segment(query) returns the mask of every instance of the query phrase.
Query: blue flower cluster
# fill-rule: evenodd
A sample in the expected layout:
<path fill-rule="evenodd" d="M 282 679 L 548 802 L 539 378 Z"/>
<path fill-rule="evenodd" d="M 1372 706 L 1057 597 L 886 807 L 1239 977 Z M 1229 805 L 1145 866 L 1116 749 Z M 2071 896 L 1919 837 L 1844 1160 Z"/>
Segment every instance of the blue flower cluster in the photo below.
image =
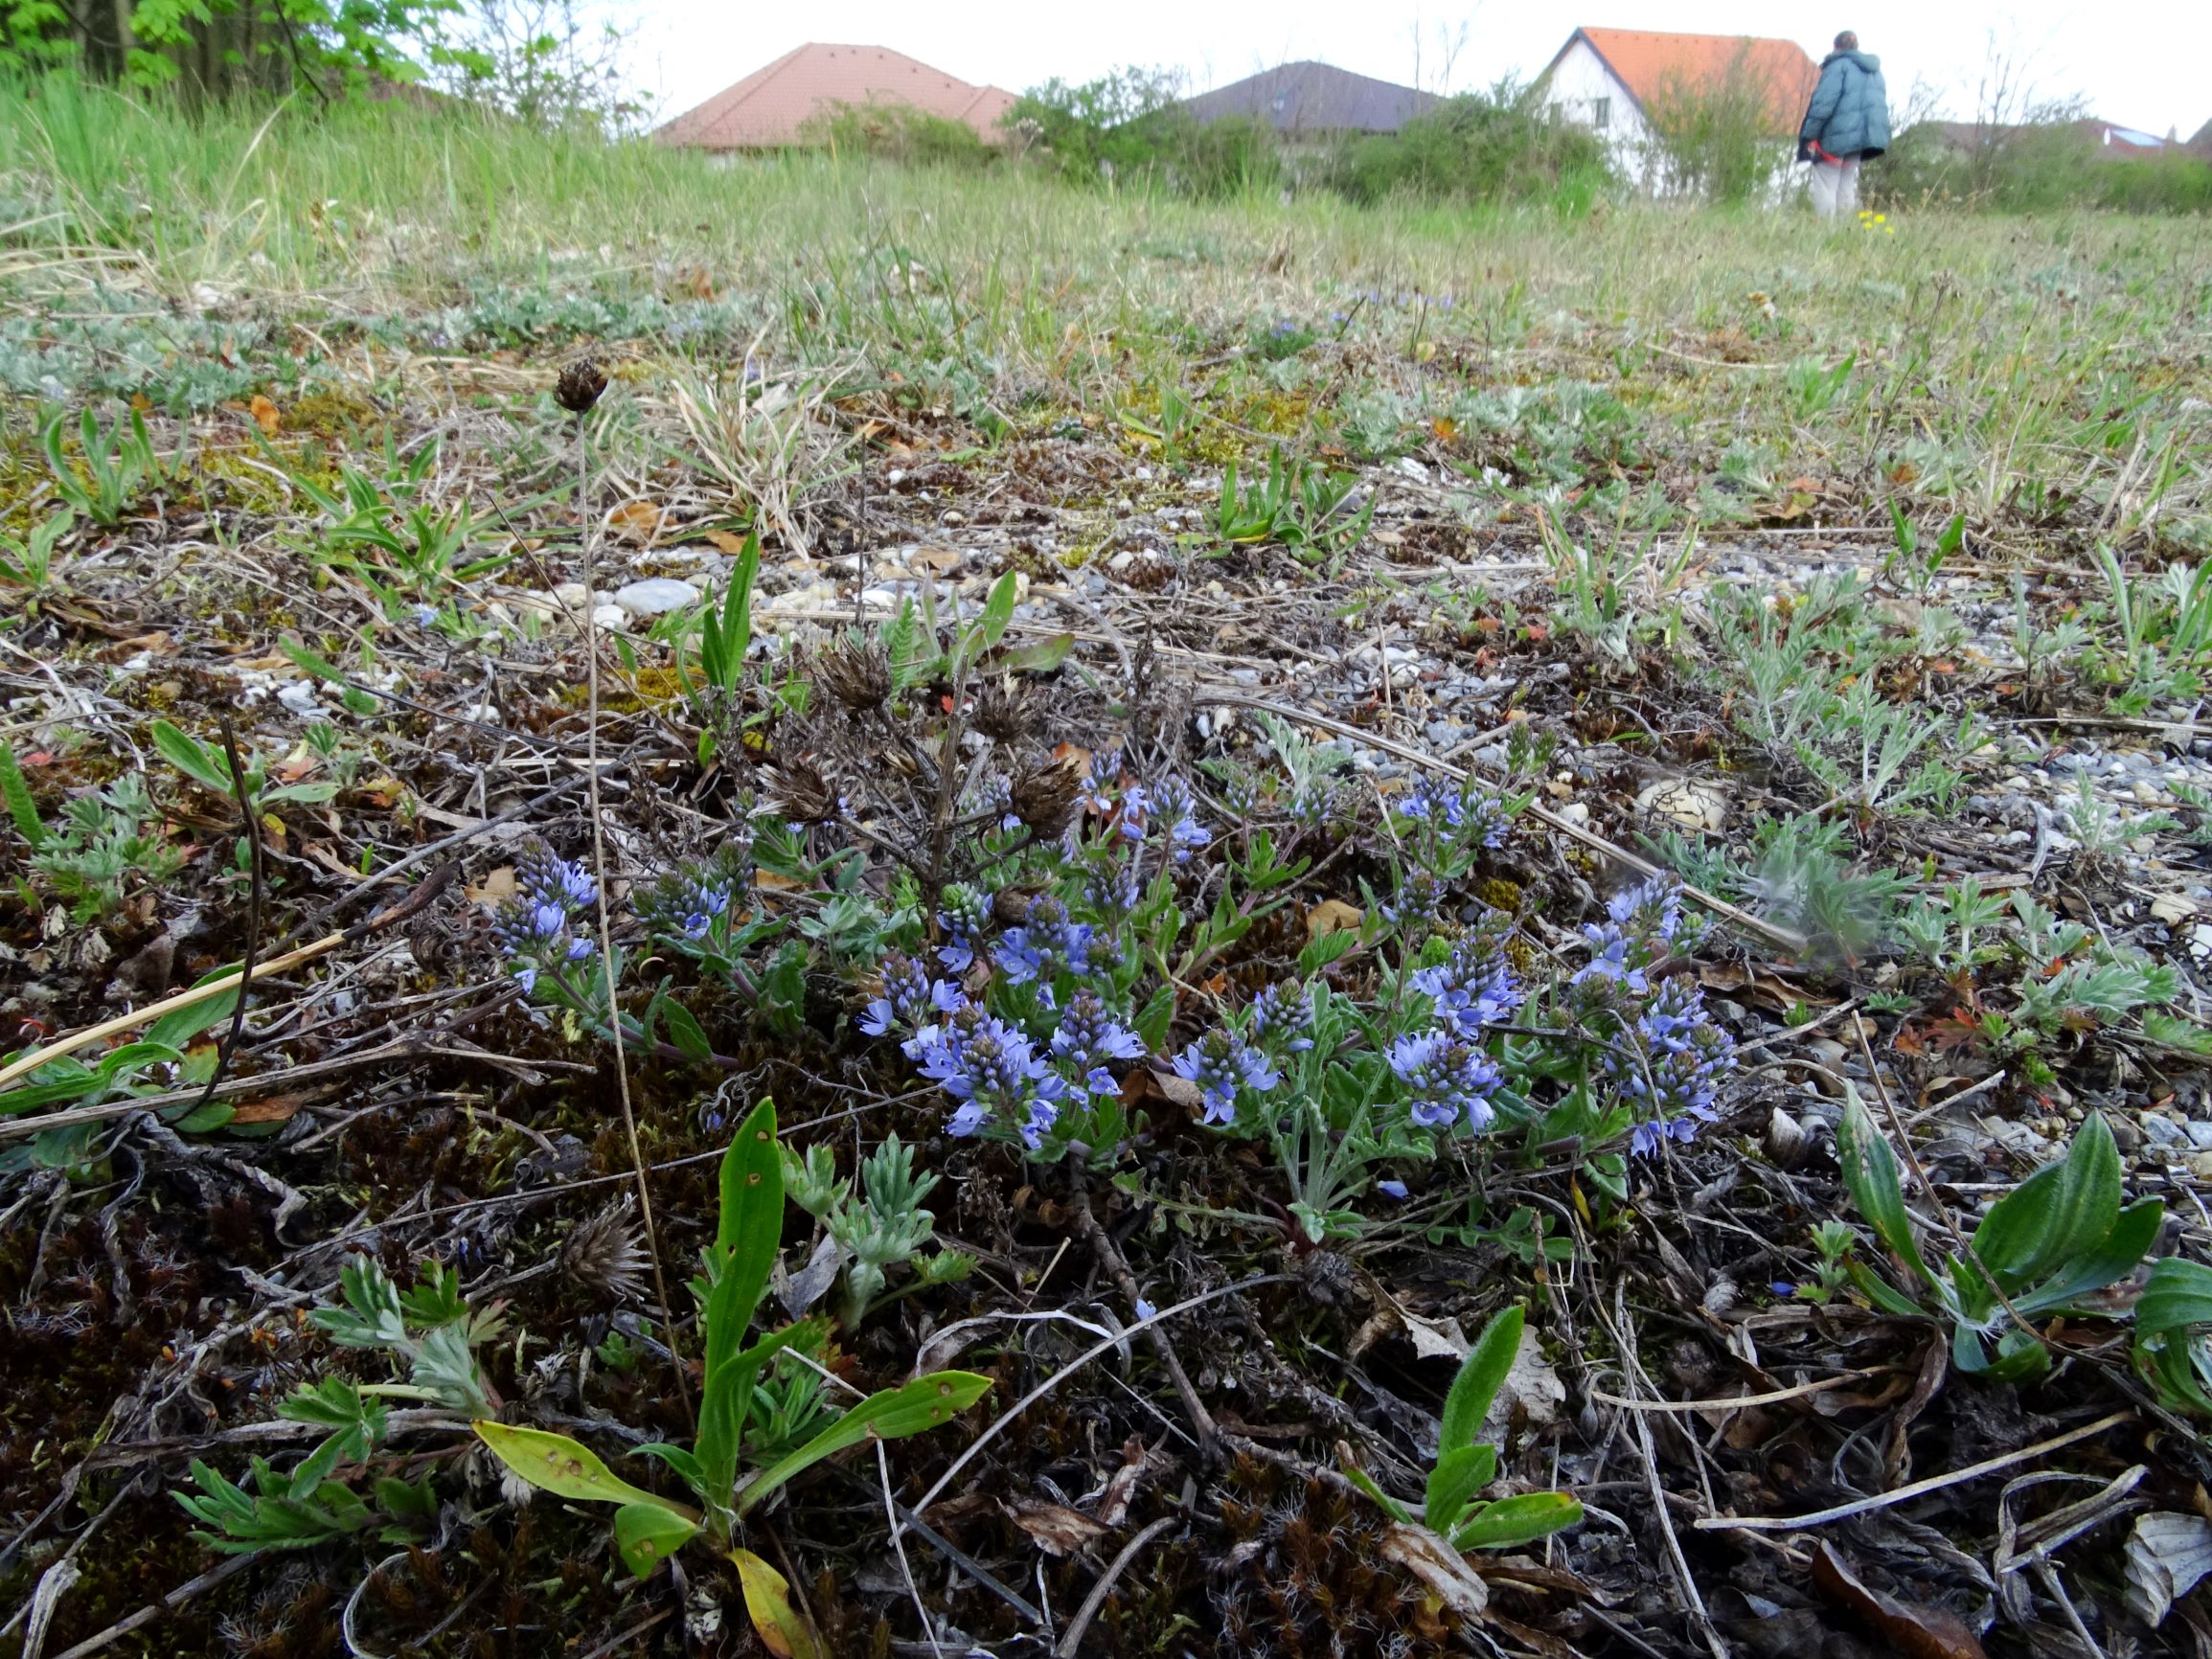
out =
<path fill-rule="evenodd" d="M 726 941 L 729 928 L 746 910 L 754 877 L 751 836 L 742 830 L 731 836 L 711 857 L 682 862 L 638 895 L 636 907 L 639 917 L 659 933 L 682 945 L 700 945 L 714 936 Z"/>
<path fill-rule="evenodd" d="M 1513 822 L 1502 802 L 1471 781 L 1453 788 L 1440 786 L 1424 775 L 1395 806 L 1402 817 L 1432 825 L 1465 846 L 1494 851 L 1503 845 Z"/>
<path fill-rule="evenodd" d="M 1304 986 L 1277 981 L 1266 985 L 1254 998 L 1246 1011 L 1244 1027 L 1246 1035 L 1270 1049 L 1288 1053 L 1302 1052 L 1312 1049 L 1313 1039 L 1301 1034 L 1309 1012 Z"/>
<path fill-rule="evenodd" d="M 941 964 L 953 972 L 964 972 L 972 966 L 988 918 L 988 904 L 982 894 L 964 883 L 946 887 L 937 920 L 945 940 L 936 949 Z"/>
<path fill-rule="evenodd" d="M 1437 1024 L 1463 1036 L 1472 1036 L 1483 1028 L 1505 1020 L 1523 1003 L 1524 995 L 1506 947 L 1512 920 L 1501 912 L 1492 911 L 1454 943 L 1446 963 L 1415 971 L 1408 979 L 1412 989 L 1432 999 Z"/>
<path fill-rule="evenodd" d="M 1024 924 L 1007 929 L 993 946 L 992 962 L 1009 983 L 1050 982 L 1064 972 L 1080 978 L 1097 967 L 1113 966 L 1119 959 L 1119 949 L 1111 936 L 1101 938 L 1092 924 L 1071 920 L 1065 903 L 1047 894 L 1032 900 Z"/>
<path fill-rule="evenodd" d="M 863 1034 L 882 1037 L 896 1030 L 914 1034 L 939 1014 L 956 1013 L 967 1002 L 958 987 L 945 980 L 933 979 L 924 965 L 895 951 L 885 958 L 880 970 L 878 994 L 869 1002 L 858 1024 Z"/>
<path fill-rule="evenodd" d="M 1052 1053 L 1068 1068 L 1080 1074 L 1090 1094 L 1118 1095 L 1121 1086 L 1105 1062 L 1144 1058 L 1148 1049 L 1139 1035 L 1118 1023 L 1098 994 L 1086 988 L 1076 992 L 1061 1014 L 1050 1043 Z"/>
<path fill-rule="evenodd" d="M 508 956 L 513 972 L 526 992 L 535 991 L 540 972 L 592 957 L 595 947 L 591 939 L 578 931 L 578 922 L 597 901 L 598 888 L 592 876 L 581 864 L 559 858 L 546 849 L 536 848 L 516 859 L 516 891 L 494 923 L 494 931 Z"/>
<path fill-rule="evenodd" d="M 1653 982 L 1653 972 L 1689 927 L 1678 893 L 1663 881 L 1654 880 L 1622 892 L 1608 903 L 1607 922 L 1583 928 L 1591 957 L 1568 981 L 1563 1005 L 1604 1048 L 1593 1075 L 1612 1086 L 1638 1115 L 1631 1131 L 1631 1150 L 1651 1156 L 1668 1140 L 1686 1143 L 1715 1118 L 1719 1084 L 1736 1065 L 1733 1038 L 1711 1020 L 1699 989 L 1680 978 Z"/>
<path fill-rule="evenodd" d="M 1446 884 L 1431 872 L 1417 867 L 1402 878 L 1390 901 L 1379 905 L 1383 916 L 1411 940 L 1417 942 L 1425 937 L 1437 921 L 1448 894 Z"/>
<path fill-rule="evenodd" d="M 1631 1149 L 1639 1155 L 1653 1156 L 1667 1138 L 1683 1144 L 1694 1139 L 1701 1125 L 1718 1120 L 1715 1102 L 1721 1082 L 1737 1065 L 1733 1039 L 1708 1017 L 1700 990 L 1682 979 L 1665 981 L 1630 1026 L 1636 1043 L 1606 1050 L 1599 1069 L 1637 1109 L 1640 1118 L 1631 1130 Z"/>
<path fill-rule="evenodd" d="M 969 1006 L 943 1022 L 924 1027 L 902 1045 L 922 1072 L 961 1102 L 946 1125 L 946 1132 L 957 1137 L 971 1136 L 992 1125 L 1013 1129 L 1030 1150 L 1037 1150 L 1056 1121 L 1068 1088 L 1065 1080 L 1020 1029 Z"/>
<path fill-rule="evenodd" d="M 1173 1060 L 1174 1072 L 1200 1088 L 1204 1121 L 1217 1127 L 1234 1123 L 1240 1088 L 1263 1094 L 1277 1087 L 1283 1079 L 1266 1056 L 1238 1034 L 1218 1028 L 1186 1046 Z"/>
<path fill-rule="evenodd" d="M 1136 909 L 1142 898 L 1142 887 L 1135 860 L 1108 852 L 1095 857 L 1084 874 L 1083 891 L 1086 903 L 1101 917 L 1119 921 Z"/>
<path fill-rule="evenodd" d="M 1448 1128 L 1464 1118 L 1471 1130 L 1480 1131 L 1496 1116 L 1491 1099 L 1504 1079 L 1501 1069 L 1479 1048 L 1442 1025 L 1397 1038 L 1389 1052 L 1389 1062 L 1404 1090 L 1412 1123 L 1426 1128 Z"/>

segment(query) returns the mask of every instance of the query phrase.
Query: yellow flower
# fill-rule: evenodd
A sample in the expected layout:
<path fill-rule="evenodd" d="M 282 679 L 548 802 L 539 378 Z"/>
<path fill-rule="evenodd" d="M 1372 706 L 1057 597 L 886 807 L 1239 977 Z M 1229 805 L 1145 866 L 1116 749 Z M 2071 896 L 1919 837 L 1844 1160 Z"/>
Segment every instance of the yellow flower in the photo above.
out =
<path fill-rule="evenodd" d="M 1876 214 L 1872 221 L 1877 224 L 1886 224 L 1886 218 L 1884 215 Z"/>

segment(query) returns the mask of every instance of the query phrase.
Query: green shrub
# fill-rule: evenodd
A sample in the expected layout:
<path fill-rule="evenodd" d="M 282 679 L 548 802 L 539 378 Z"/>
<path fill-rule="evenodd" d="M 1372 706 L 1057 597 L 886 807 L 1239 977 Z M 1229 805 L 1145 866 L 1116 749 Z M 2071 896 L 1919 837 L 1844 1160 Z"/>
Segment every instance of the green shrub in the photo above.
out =
<path fill-rule="evenodd" d="M 1549 120 L 1532 90 L 1502 81 L 1489 92 L 1449 98 L 1411 120 L 1396 133 L 1372 135 L 1356 140 L 1343 151 L 1330 180 L 1355 201 L 1371 202 L 1399 193 L 1459 201 L 1526 201 L 1588 196 L 1610 180 L 1605 146 L 1594 134 Z"/>
<path fill-rule="evenodd" d="M 2212 212 L 2212 162 L 2178 149 L 2164 155 L 2120 159 L 2101 154 L 2091 129 L 2064 112 L 2053 118 L 1976 132 L 1963 148 L 1931 123 L 1905 130 L 1869 174 L 1868 189 L 1889 200 L 1911 202 L 1948 199 L 2004 213 L 2044 213 L 2087 207 L 2134 214 L 2180 214 Z"/>
<path fill-rule="evenodd" d="M 1008 126 L 1036 134 L 1028 153 L 1066 179 L 1120 186 L 1156 184 L 1182 194 L 1214 199 L 1277 184 L 1283 173 L 1280 140 L 1268 124 L 1252 117 L 1229 117 L 1201 125 L 1181 105 L 1181 79 L 1172 72 L 1131 66 L 1077 86 L 1054 80 L 1025 93 L 1004 119 Z"/>
<path fill-rule="evenodd" d="M 1666 191 L 1696 194 L 1717 203 L 1741 203 L 1764 198 L 1790 163 L 1792 146 L 1777 128 L 1777 91 L 1770 77 L 1752 57 L 1746 41 L 1718 75 L 1697 80 L 1669 75 L 1646 106 L 1645 115 L 1653 136 L 1653 183 Z"/>

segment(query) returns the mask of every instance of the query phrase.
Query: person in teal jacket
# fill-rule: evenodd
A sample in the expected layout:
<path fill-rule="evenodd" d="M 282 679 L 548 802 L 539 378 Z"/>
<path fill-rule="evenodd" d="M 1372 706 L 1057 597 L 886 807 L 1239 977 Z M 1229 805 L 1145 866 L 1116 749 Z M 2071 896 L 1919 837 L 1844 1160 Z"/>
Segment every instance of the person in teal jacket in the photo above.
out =
<path fill-rule="evenodd" d="M 1800 128 L 1798 159 L 1813 165 L 1812 191 L 1815 210 L 1825 219 L 1857 210 L 1859 165 L 1866 159 L 1882 154 L 1889 145 L 1889 124 L 1885 87 L 1878 57 L 1859 50 L 1856 33 L 1846 30 L 1835 38 L 1835 50 L 1822 61 L 1819 78 Z"/>

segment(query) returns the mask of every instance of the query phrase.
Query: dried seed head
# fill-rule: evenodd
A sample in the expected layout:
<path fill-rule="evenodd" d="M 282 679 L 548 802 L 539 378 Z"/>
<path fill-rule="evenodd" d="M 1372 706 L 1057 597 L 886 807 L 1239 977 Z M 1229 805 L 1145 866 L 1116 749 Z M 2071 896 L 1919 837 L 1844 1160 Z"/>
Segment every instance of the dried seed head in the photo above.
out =
<path fill-rule="evenodd" d="M 578 414 L 586 413 L 594 406 L 606 388 L 608 376 L 591 356 L 583 356 L 561 370 L 555 388 L 556 398 L 565 409 Z"/>
<path fill-rule="evenodd" d="M 869 712 L 886 702 L 892 690 L 889 658 L 880 644 L 840 642 L 826 648 L 817 661 L 817 674 L 826 691 L 855 714 Z"/>
<path fill-rule="evenodd" d="M 1029 721 L 1024 698 L 1010 681 L 988 682 L 976 696 L 972 719 L 973 728 L 998 742 L 1012 747 L 1027 735 Z"/>
<path fill-rule="evenodd" d="M 844 803 L 820 771 L 804 761 L 792 761 L 768 770 L 768 785 L 760 810 L 777 813 L 793 823 L 804 824 L 831 822 L 842 815 Z"/>
<path fill-rule="evenodd" d="M 1083 780 L 1080 768 L 1071 757 L 1031 764 L 1015 775 L 1011 789 L 1010 808 L 1015 817 L 1042 840 L 1058 837 L 1073 821 Z"/>
<path fill-rule="evenodd" d="M 634 1220 L 635 1197 L 626 1193 L 621 1200 L 582 1222 L 571 1234 L 560 1255 L 563 1272 L 575 1283 L 617 1302 L 636 1300 L 643 1294 L 649 1263 L 639 1229 Z"/>

